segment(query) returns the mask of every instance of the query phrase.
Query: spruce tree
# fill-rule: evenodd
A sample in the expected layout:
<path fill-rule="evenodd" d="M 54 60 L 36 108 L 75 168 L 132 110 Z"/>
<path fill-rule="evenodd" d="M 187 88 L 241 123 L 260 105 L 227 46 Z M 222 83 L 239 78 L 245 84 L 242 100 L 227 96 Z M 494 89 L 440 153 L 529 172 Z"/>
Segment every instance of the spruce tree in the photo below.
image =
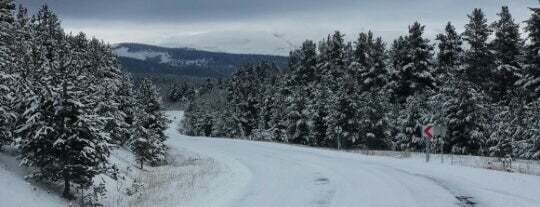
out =
<path fill-rule="evenodd" d="M 526 41 L 527 39 L 527 44 L 525 46 L 525 64 L 522 77 L 516 84 L 522 87 L 524 91 L 528 91 L 525 96 L 529 102 L 540 99 L 540 32 L 540 8 L 529 8 L 532 12 L 531 16 L 526 22 L 525 30 L 528 35 Z"/>
<path fill-rule="evenodd" d="M 401 47 L 402 41 L 406 41 L 405 48 L 396 48 L 394 60 L 396 64 L 392 76 L 392 83 L 390 83 L 394 94 L 393 100 L 399 102 L 403 103 L 406 99 L 408 97 L 427 89 L 435 87 L 434 78 L 431 73 L 433 65 L 432 60 L 432 55 L 433 47 L 429 44 L 429 40 L 422 37 L 425 27 L 416 22 L 409 27 L 409 35 L 404 39 L 398 39 L 395 43 L 395 47 Z"/>
<path fill-rule="evenodd" d="M 0 150 L 3 145 L 12 141 L 13 139 L 12 131 L 13 129 L 13 124 L 16 118 L 16 114 L 13 110 L 14 93 L 15 77 L 0 70 Z"/>
<path fill-rule="evenodd" d="M 161 110 L 161 99 L 155 86 L 149 79 L 143 79 L 143 80 L 137 92 L 137 102 L 139 107 L 136 111 L 135 133 L 131 141 L 131 147 L 142 170 L 144 162 L 148 162 L 153 165 L 159 164 L 165 161 L 166 148 L 164 142 L 167 138 L 164 133 L 166 129 L 166 124 L 167 122 L 165 117 L 160 110 Z"/>
<path fill-rule="evenodd" d="M 439 41 L 438 47 L 440 52 L 437 55 L 437 76 L 439 81 L 444 80 L 448 80 L 448 74 L 453 72 L 449 71 L 461 66 L 463 61 L 462 37 L 455 30 L 455 28 L 449 21 L 445 28 L 445 32 L 437 35 L 436 40 Z"/>
<path fill-rule="evenodd" d="M 484 90 L 488 90 L 493 84 L 491 83 L 492 71 L 494 59 L 493 55 L 489 48 L 487 41 L 492 31 L 489 27 L 485 16 L 481 9 L 475 9 L 469 16 L 469 23 L 465 25 L 465 30 L 463 34 L 463 39 L 470 45 L 470 49 L 466 51 L 464 60 L 466 77 L 469 81 L 478 85 Z"/>
<path fill-rule="evenodd" d="M 1 0 L 0 3 L 0 71 L 3 71 L 7 73 L 12 73 L 14 69 L 14 50 L 13 45 L 15 38 L 14 15 L 13 13 L 15 9 L 15 5 L 12 0 Z"/>
<path fill-rule="evenodd" d="M 109 133 L 103 133 L 105 118 L 96 113 L 96 95 L 98 87 L 86 78 L 94 75 L 83 69 L 84 56 L 78 54 L 69 40 L 76 37 L 64 35 L 58 26 L 52 29 L 42 34 L 44 38 L 51 38 L 44 42 L 49 44 L 53 42 L 55 44 L 48 45 L 49 51 L 44 51 L 43 59 L 50 64 L 44 64 L 41 69 L 48 78 L 42 81 L 44 88 L 39 98 L 33 105 L 37 109 L 30 111 L 35 113 L 29 127 L 22 127 L 27 130 L 27 137 L 22 141 L 21 148 L 24 160 L 23 164 L 37 167 L 38 172 L 33 174 L 34 178 L 56 181 L 62 180 L 64 184 L 63 197 L 72 198 L 70 187 L 71 182 L 84 186 L 92 185 L 92 178 L 106 169 L 107 158 L 109 154 Z M 57 19 L 53 13 L 49 11 L 47 7 L 43 7 L 38 13 L 37 17 L 44 17 L 38 24 L 48 24 L 55 25 Z M 38 25 L 39 29 L 50 25 Z"/>
<path fill-rule="evenodd" d="M 298 56 L 298 63 L 291 68 L 293 74 L 291 74 L 293 77 L 290 84 L 301 86 L 305 86 L 311 82 L 315 81 L 315 68 L 317 63 L 316 56 L 316 46 L 314 42 L 307 39 L 296 52 Z"/>
<path fill-rule="evenodd" d="M 307 104 L 306 97 L 306 92 L 301 88 L 296 88 L 288 98 L 287 103 L 288 106 L 286 110 L 288 114 L 286 118 L 288 139 L 290 142 L 295 143 L 307 145 L 310 142 L 308 134 L 309 134 L 308 121 L 306 113 Z"/>
<path fill-rule="evenodd" d="M 522 46 L 522 42 L 520 38 L 519 27 L 512 17 L 507 6 L 504 6 L 499 14 L 500 20 L 495 22 L 491 25 L 495 34 L 495 38 L 490 45 L 494 54 L 496 67 L 492 74 L 493 89 L 492 92 L 494 101 L 498 102 L 509 98 L 514 88 L 514 84 L 518 79 L 521 72 L 519 60 L 521 55 Z"/>
<path fill-rule="evenodd" d="M 339 89 L 333 96 L 330 103 L 333 107 L 329 107 L 328 114 L 326 136 L 335 143 L 334 147 L 340 148 L 344 147 L 349 148 L 358 144 L 359 140 L 359 135 L 360 123 L 358 113 L 359 109 L 358 102 L 358 95 L 355 91 L 356 84 L 352 77 L 345 77 L 339 87 Z"/>
<path fill-rule="evenodd" d="M 489 106 L 486 96 L 479 87 L 474 85 L 468 80 L 464 78 L 465 74 L 460 70 L 459 73 L 450 77 L 449 86 L 443 89 L 443 92 L 447 94 L 448 99 L 443 104 L 444 113 L 448 121 L 447 125 L 448 131 L 448 138 L 445 152 L 450 152 L 460 154 L 483 154 L 487 152 L 485 148 L 488 137 L 488 122 Z"/>

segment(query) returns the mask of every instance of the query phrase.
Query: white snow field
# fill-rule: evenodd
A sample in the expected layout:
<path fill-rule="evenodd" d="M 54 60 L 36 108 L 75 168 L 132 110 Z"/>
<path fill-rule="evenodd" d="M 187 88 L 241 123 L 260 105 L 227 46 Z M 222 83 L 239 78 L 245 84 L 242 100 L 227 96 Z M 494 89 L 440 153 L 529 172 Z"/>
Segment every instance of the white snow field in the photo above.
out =
<path fill-rule="evenodd" d="M 357 153 L 351 153 L 273 143 L 226 139 L 217 139 L 185 136 L 177 134 L 170 134 L 169 145 L 186 149 L 203 156 L 208 156 L 227 167 L 223 172 L 229 179 L 218 179 L 221 184 L 214 185 L 204 197 L 204 202 L 192 202 L 190 206 L 206 207 L 210 206 L 237 207 L 301 207 L 324 206 L 349 207 L 364 206 L 392 206 L 407 207 L 424 206 L 428 207 L 461 206 L 478 206 L 507 207 L 527 206 L 536 207 L 540 206 L 540 177 L 530 175 L 459 166 L 443 165 L 435 159 L 432 163 L 427 164 L 417 159 L 397 159 L 388 157 L 368 156 Z M 167 114 L 175 120 L 181 120 L 182 112 L 171 112 Z"/>
<path fill-rule="evenodd" d="M 434 207 L 456 206 L 467 207 L 501 207 L 540 206 L 540 176 L 442 164 L 435 155 L 432 162 L 426 165 L 421 158 L 403 159 L 381 156 L 371 156 L 355 153 L 274 143 L 227 139 L 184 136 L 178 133 L 177 127 L 183 115 L 181 111 L 167 112 L 172 121 L 166 133 L 169 137 L 167 144 L 170 148 L 168 157 L 169 165 L 157 167 L 147 167 L 141 171 L 130 152 L 122 148 L 113 150 L 110 161 L 118 166 L 120 179 L 115 181 L 106 176 L 98 176 L 95 182 L 106 181 L 107 195 L 102 201 L 106 207 L 135 206 L 225 207 L 374 207 L 378 206 L 413 207 L 419 206 Z M 30 173 L 30 169 L 19 167 L 14 153 L 8 149 L 0 154 L 0 206 L 69 206 L 69 202 L 59 197 L 62 187 L 47 186 L 24 180 L 24 176 Z M 72 206 L 79 206 L 74 201 Z"/>

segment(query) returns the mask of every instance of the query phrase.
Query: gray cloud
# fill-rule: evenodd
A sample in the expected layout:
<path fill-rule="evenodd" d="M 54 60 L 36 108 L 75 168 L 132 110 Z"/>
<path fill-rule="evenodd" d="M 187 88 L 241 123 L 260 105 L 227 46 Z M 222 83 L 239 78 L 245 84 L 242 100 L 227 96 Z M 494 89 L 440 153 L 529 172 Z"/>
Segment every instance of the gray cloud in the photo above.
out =
<path fill-rule="evenodd" d="M 460 31 L 467 20 L 467 14 L 477 7 L 483 8 L 491 21 L 496 20 L 496 14 L 502 5 L 508 5 L 515 19 L 520 22 L 526 19 L 531 14 L 526 7 L 538 7 L 538 1 L 532 0 L 354 0 L 176 0 L 17 0 L 33 12 L 45 2 L 57 13 L 62 20 L 66 29 L 76 32 L 81 30 L 111 43 L 122 42 L 138 42 L 171 46 L 187 46 L 202 49 L 242 53 L 260 53 L 285 54 L 305 39 L 319 40 L 335 30 L 341 30 L 349 41 L 355 39 L 358 33 L 370 30 L 387 41 L 406 33 L 408 25 L 417 20 L 426 25 L 426 36 L 431 37 L 441 31 L 447 21 L 452 21 Z"/>

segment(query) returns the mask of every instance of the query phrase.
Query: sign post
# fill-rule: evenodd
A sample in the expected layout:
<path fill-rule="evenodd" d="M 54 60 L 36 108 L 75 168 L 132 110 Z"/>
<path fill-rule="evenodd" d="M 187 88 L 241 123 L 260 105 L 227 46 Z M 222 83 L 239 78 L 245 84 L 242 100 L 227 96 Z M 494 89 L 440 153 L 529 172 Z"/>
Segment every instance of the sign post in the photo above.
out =
<path fill-rule="evenodd" d="M 441 136 L 441 163 L 443 160 L 442 156 L 443 150 L 443 146 L 444 142 L 442 139 L 444 136 L 446 132 L 446 127 L 444 126 L 435 126 L 431 124 L 422 127 L 422 135 L 425 139 L 426 147 L 426 162 L 429 162 L 430 156 L 430 143 L 431 139 L 435 136 Z"/>
<path fill-rule="evenodd" d="M 432 125 L 427 125 L 423 127 L 422 134 L 423 135 L 425 139 L 426 151 L 426 163 L 429 162 L 430 156 L 430 140 L 433 136 L 433 133 L 432 135 L 431 131 L 433 127 Z"/>

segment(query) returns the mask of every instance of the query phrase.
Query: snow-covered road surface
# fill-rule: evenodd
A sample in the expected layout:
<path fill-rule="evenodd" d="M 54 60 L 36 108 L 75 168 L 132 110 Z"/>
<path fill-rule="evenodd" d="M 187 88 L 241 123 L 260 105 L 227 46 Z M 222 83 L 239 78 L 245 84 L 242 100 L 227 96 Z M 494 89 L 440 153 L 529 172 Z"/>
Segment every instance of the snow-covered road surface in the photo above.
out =
<path fill-rule="evenodd" d="M 367 156 L 359 154 L 273 143 L 226 139 L 218 139 L 183 136 L 169 129 L 168 134 L 170 138 L 168 142 L 169 146 L 185 149 L 214 159 L 227 168 L 212 193 L 205 195 L 204 205 L 194 202 L 193 206 L 256 207 L 298 207 L 337 206 L 344 207 L 367 206 L 397 206 L 401 207 L 416 206 L 437 207 L 454 206 L 498 206 L 502 207 L 533 206 L 540 207 L 540 177 L 535 176 L 464 167 L 445 165 L 434 163 L 427 164 L 416 160 L 406 160 L 383 157 Z M 177 117 L 171 125 L 175 127 L 183 113 L 169 111 L 168 116 Z"/>

